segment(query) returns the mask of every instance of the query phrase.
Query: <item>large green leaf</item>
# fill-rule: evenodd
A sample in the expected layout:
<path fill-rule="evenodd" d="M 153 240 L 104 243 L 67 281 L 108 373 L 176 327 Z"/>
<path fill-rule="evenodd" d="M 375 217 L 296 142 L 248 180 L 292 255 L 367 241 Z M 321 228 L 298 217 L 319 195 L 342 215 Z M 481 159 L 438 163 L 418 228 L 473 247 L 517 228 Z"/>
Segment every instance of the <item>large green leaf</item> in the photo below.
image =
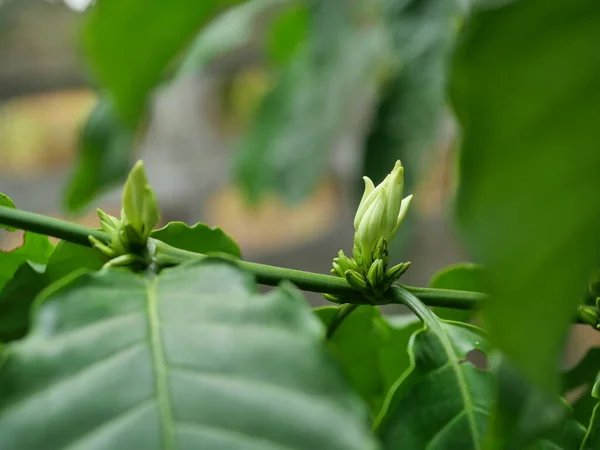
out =
<path fill-rule="evenodd" d="M 204 23 L 222 8 L 235 3 L 240 0 L 204 0 L 200 2 L 192 0 L 174 0 L 167 2 L 160 0 L 101 0 L 90 10 L 84 32 L 84 44 L 93 69 L 99 80 L 110 93 L 118 114 L 125 123 L 131 126 L 137 125 L 138 119 L 144 110 L 149 92 L 161 79 L 166 68 L 190 41 Z"/>
<path fill-rule="evenodd" d="M 36 298 L 42 291 L 53 283 L 76 271 L 89 270 L 99 270 L 103 264 L 95 250 L 61 240 L 49 258 L 45 266 L 29 262 L 22 263 L 13 276 L 0 291 L 0 342 L 6 342 L 21 338 L 27 333 L 30 323 L 30 310 Z"/>
<path fill-rule="evenodd" d="M 152 279 L 119 270 L 107 270 L 78 277 L 38 305 L 30 336 L 6 346 L 0 373 L 0 425 L 3 448 L 24 450 L 80 448 L 93 449 L 312 449 L 366 450 L 378 448 L 369 432 L 366 407 L 347 386 L 340 371 L 322 346 L 324 331 L 297 290 L 286 284 L 266 295 L 259 295 L 252 278 L 227 263 L 204 261 L 168 269 Z"/>
<path fill-rule="evenodd" d="M 474 255 L 489 271 L 491 298 L 485 309 L 486 325 L 498 346 L 531 380 L 548 389 L 556 390 L 558 361 L 568 327 L 592 269 L 597 262 L 600 239 L 600 209 L 597 204 L 600 181 L 596 171 L 600 165 L 600 144 L 597 127 L 600 122 L 600 91 L 594 87 L 600 76 L 600 59 L 597 54 L 600 37 L 600 3 L 588 0 L 522 0 L 495 10 L 476 14 L 469 23 L 462 43 L 456 54 L 452 86 L 453 102 L 464 132 L 461 165 L 461 182 L 457 205 L 458 215 L 464 238 Z"/>
<path fill-rule="evenodd" d="M 481 449 L 495 394 L 495 377 L 490 369 L 476 368 L 469 359 L 475 350 L 490 354 L 491 347 L 482 331 L 470 325 L 441 321 L 415 297 L 406 291 L 398 289 L 397 294 L 425 323 L 425 328 L 413 335 L 410 345 L 412 370 L 405 375 L 387 402 L 387 408 L 380 418 L 378 431 L 385 449 L 435 450 L 440 449 Z"/>
<path fill-rule="evenodd" d="M 224 253 L 231 255 L 237 258 L 241 257 L 240 249 L 233 239 L 218 227 L 212 228 L 202 223 L 198 223 L 191 227 L 182 222 L 171 222 L 166 226 L 158 230 L 153 231 L 151 236 L 156 239 L 160 240 L 174 247 L 193 252 L 205 254 Z"/>
<path fill-rule="evenodd" d="M 236 168 L 238 177 L 250 198 L 256 201 L 266 190 L 277 189 L 291 202 L 300 200 L 322 181 L 332 146 L 360 98 L 359 94 L 373 84 L 387 47 L 380 21 L 376 15 L 364 11 L 364 2 L 353 0 L 342 2 L 310 2 L 308 25 L 309 33 L 303 45 L 284 69 L 276 85 L 266 96 L 252 126 L 243 140 Z"/>
<path fill-rule="evenodd" d="M 72 211 L 78 211 L 87 206 L 89 202 L 106 189 L 125 178 L 129 171 L 132 157 L 135 132 L 131 127 L 125 125 L 117 115 L 109 99 L 101 99 L 92 112 L 84 127 L 79 146 L 78 160 L 65 193 L 65 203 L 67 208 Z"/>
<path fill-rule="evenodd" d="M 435 274 L 430 281 L 429 286 L 432 288 L 458 290 L 480 292 L 488 292 L 487 277 L 485 269 L 480 265 L 469 263 L 461 263 L 449 266 L 442 269 Z M 466 322 L 473 316 L 475 311 L 435 308 L 436 315 L 442 319 Z"/>

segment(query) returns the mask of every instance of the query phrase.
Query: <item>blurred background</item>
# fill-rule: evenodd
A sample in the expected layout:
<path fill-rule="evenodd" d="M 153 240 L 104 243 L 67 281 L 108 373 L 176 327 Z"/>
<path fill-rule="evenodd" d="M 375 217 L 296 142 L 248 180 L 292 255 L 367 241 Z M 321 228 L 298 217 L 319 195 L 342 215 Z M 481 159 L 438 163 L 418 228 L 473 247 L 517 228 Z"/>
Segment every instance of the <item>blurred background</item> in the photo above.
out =
<path fill-rule="evenodd" d="M 177 81 L 156 95 L 147 131 L 132 150 L 145 162 L 152 183 L 159 196 L 164 222 L 180 220 L 190 224 L 200 221 L 219 226 L 236 239 L 246 259 L 318 272 L 329 272 L 331 260 L 340 248 L 351 252 L 353 214 L 360 198 L 363 171 L 362 152 L 376 104 L 372 93 L 356 91 L 357 101 L 350 119 L 336 135 L 327 163 L 327 175 L 306 199 L 290 204 L 281 196 L 270 193 L 257 205 L 249 205 L 231 178 L 231 162 L 238 140 L 269 83 L 260 52 L 260 34 L 269 18 L 269 14 L 256 14 L 251 34 L 243 46 L 218 55 L 198 71 Z M 98 206 L 118 216 L 120 205 L 120 188 L 108 190 L 82 212 L 70 215 L 63 206 L 63 195 L 77 157 L 81 131 L 98 98 L 85 72 L 85 64 L 78 45 L 78 31 L 83 15 L 61 3 L 38 1 L 11 1 L 2 6 L 0 29 L 0 191 L 10 196 L 20 208 L 71 220 L 91 226 L 97 223 L 94 208 Z M 419 181 L 407 186 L 407 191 L 416 193 L 410 221 L 398 238 L 396 257 L 414 262 L 406 277 L 406 283 L 426 285 L 432 274 L 448 264 L 467 259 L 455 238 L 449 212 L 452 203 L 455 129 L 447 114 L 429 145 L 428 163 L 406 169 L 420 172 L 410 177 Z M 17 236 L 5 236 L 3 247 L 14 246 Z"/>
<path fill-rule="evenodd" d="M 321 141 L 311 135 L 294 136 L 294 145 L 284 141 L 298 160 L 292 163 L 310 171 L 311 155 L 301 160 L 297 150 L 320 141 L 326 150 L 314 159 L 316 179 L 308 194 L 294 195 L 292 176 L 274 182 L 290 187 L 291 195 L 268 189 L 252 204 L 233 174 L 239 149 L 267 94 L 275 85 L 273 63 L 265 54 L 265 40 L 275 42 L 270 51 L 286 53 L 285 44 L 295 45 L 288 32 L 304 13 L 295 9 L 280 11 L 291 1 L 250 2 L 243 12 L 225 17 L 200 36 L 184 67 L 183 74 L 155 91 L 144 124 L 129 147 L 131 159 L 143 158 L 161 206 L 163 221 L 203 222 L 220 227 L 238 242 L 246 260 L 324 273 L 329 272 L 331 260 L 340 248 L 351 253 L 353 216 L 362 192 L 361 175 L 368 174 L 377 184 L 392 167 L 395 159 L 402 159 L 407 172 L 407 192 L 416 194 L 409 216 L 392 248 L 393 260 L 414 263 L 402 279 L 407 284 L 427 286 L 432 275 L 447 265 L 469 260 L 457 237 L 451 215 L 456 182 L 458 132 L 445 101 L 443 72 L 451 45 L 434 46 L 430 43 L 453 42 L 457 23 L 446 19 L 456 13 L 458 2 L 448 2 L 450 11 L 427 12 L 427 1 L 407 2 L 407 33 L 415 36 L 408 47 L 412 60 L 402 62 L 401 78 L 395 80 L 386 64 L 379 65 L 374 78 L 386 80 L 386 98 L 376 95 L 376 85 L 355 80 L 342 89 L 334 82 L 328 85 L 317 71 L 318 80 L 328 87 L 320 94 L 321 106 L 335 103 L 340 96 L 350 99 L 332 112 L 337 127 L 322 124 L 329 135 Z M 69 186 L 82 150 L 82 132 L 100 97 L 88 72 L 78 35 L 87 1 L 58 2 L 0 0 L 0 191 L 10 196 L 18 207 L 95 227 L 98 223 L 94 210 L 97 206 L 117 216 L 120 212 L 120 182 L 107 183 L 84 207 L 68 208 Z M 574 338 L 568 352 L 568 362 L 578 359 L 590 344 L 600 342 L 592 328 L 575 327 Z M 301 91 L 284 120 L 288 129 L 303 128 L 294 122 L 294 105 L 301 109 L 305 98 Z M 0 234 L 0 248 L 7 249 L 21 245 L 19 233 Z M 351 73 L 354 62 L 336 57 L 323 48 L 319 57 L 333 65 L 346 63 Z M 424 19 L 448 21 L 448 27 L 434 26 L 443 34 L 431 36 L 431 27 L 422 27 Z M 319 295 L 307 294 L 314 305 L 325 303 Z M 309 93 L 314 79 L 308 78 L 303 86 Z M 368 10 L 360 22 L 370 23 Z M 392 36 L 404 41 L 408 36 Z"/>

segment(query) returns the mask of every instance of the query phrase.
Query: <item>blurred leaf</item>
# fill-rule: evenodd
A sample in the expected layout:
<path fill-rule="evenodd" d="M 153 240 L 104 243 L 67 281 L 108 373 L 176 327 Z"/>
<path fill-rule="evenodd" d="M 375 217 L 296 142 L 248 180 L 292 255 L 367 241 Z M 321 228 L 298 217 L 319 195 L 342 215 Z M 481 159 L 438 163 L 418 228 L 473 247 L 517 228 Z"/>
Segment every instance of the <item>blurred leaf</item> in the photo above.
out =
<path fill-rule="evenodd" d="M 47 236 L 29 232 L 25 232 L 24 237 L 23 246 L 9 252 L 0 251 L 0 290 L 4 287 L 7 282 L 13 277 L 20 265 L 28 261 L 37 264 L 44 265 L 48 259 L 54 248 Z"/>
<path fill-rule="evenodd" d="M 593 450 L 599 447 L 590 448 L 580 447 L 585 433 L 585 428 L 581 424 L 574 420 L 567 420 L 562 427 L 560 427 L 553 431 L 549 437 L 540 441 L 527 450 Z"/>
<path fill-rule="evenodd" d="M 202 223 L 198 223 L 191 227 L 182 222 L 171 222 L 166 226 L 158 230 L 152 232 L 151 237 L 174 247 L 193 252 L 205 254 L 218 253 L 225 253 L 238 258 L 242 256 L 239 248 L 235 241 L 218 227 L 212 228 Z"/>
<path fill-rule="evenodd" d="M 308 20 L 308 10 L 305 3 L 293 1 L 287 9 L 287 10 L 280 14 L 271 24 L 266 40 L 267 53 L 269 57 L 269 61 L 278 66 L 283 66 L 289 63 L 296 51 L 307 38 Z"/>
<path fill-rule="evenodd" d="M 470 325 L 446 322 L 439 319 L 413 295 L 404 293 L 405 303 L 425 322 L 425 328 L 417 332 L 410 341 L 411 371 L 405 374 L 404 378 L 387 402 L 387 408 L 380 418 L 378 433 L 385 449 L 437 450 L 446 449 L 479 449 L 482 445 L 493 402 L 495 387 L 495 377 L 492 371 L 476 368 L 469 358 L 475 349 L 489 356 L 491 349 L 484 332 Z"/>
<path fill-rule="evenodd" d="M 256 201 L 268 190 L 279 190 L 289 202 L 297 202 L 304 198 L 325 176 L 329 152 L 360 98 L 375 81 L 375 76 L 387 45 L 378 19 L 363 12 L 364 3 L 355 0 L 343 2 L 311 2 L 308 15 L 309 31 L 306 41 L 283 71 L 277 84 L 266 96 L 253 124 L 243 140 L 236 166 L 237 175 L 250 200 Z"/>
<path fill-rule="evenodd" d="M 199 33 L 184 56 L 182 62 L 177 71 L 177 76 L 183 76 L 194 73 L 215 59 L 247 45 L 250 41 L 256 28 L 261 24 L 256 22 L 263 16 L 283 7 L 288 7 L 297 3 L 291 0 L 251 0 L 225 12 L 210 23 Z M 275 18 L 275 24 L 281 19 Z"/>
<path fill-rule="evenodd" d="M 97 270 L 101 268 L 103 264 L 93 249 L 64 241 L 60 241 L 48 259 L 46 266 L 27 262 L 20 265 L 13 276 L 0 291 L 0 342 L 7 342 L 24 337 L 29 329 L 30 310 L 38 294 L 48 286 L 73 272 L 84 269 Z"/>
<path fill-rule="evenodd" d="M 14 209 L 15 207 L 14 203 L 12 201 L 7 195 L 0 193 L 0 206 L 8 207 Z M 16 229 L 15 228 L 0 224 L 0 228 L 4 229 L 8 231 L 13 231 Z"/>
<path fill-rule="evenodd" d="M 287 284 L 266 295 L 257 294 L 251 277 L 228 264 L 200 262 L 166 270 L 154 278 L 144 278 L 127 271 L 111 270 L 80 276 L 43 301 L 36 310 L 31 333 L 26 339 L 5 346 L 0 356 L 5 358 L 0 368 L 0 426 L 4 448 L 55 450 L 76 447 L 104 450 L 139 448 L 265 449 L 286 448 L 303 449 L 374 450 L 378 447 L 368 428 L 366 408 L 349 387 L 322 345 L 323 329 L 297 290 Z M 78 395 L 57 395 L 64 392 Z"/>
<path fill-rule="evenodd" d="M 551 394 L 528 381 L 504 358 L 499 355 L 495 355 L 493 364 L 496 369 L 498 384 L 498 390 L 486 440 L 486 450 L 513 450 L 528 449 L 542 438 L 557 444 L 563 440 L 578 436 L 570 432 L 563 433 L 563 429 L 573 431 L 571 426 L 565 426 L 569 421 L 571 413 L 570 409 L 566 402 L 556 395 Z M 539 442 L 535 448 L 545 448 L 546 443 Z M 577 443 L 581 442 L 583 436 L 579 435 Z M 559 448 L 576 448 L 562 446 Z M 580 431 L 584 428 L 580 425 Z"/>
<path fill-rule="evenodd" d="M 145 108 L 149 92 L 161 79 L 168 65 L 187 45 L 203 24 L 223 8 L 240 0 L 204 0 L 200 2 L 192 0 L 174 0 L 167 2 L 160 0 L 102 0 L 90 9 L 84 31 L 84 45 L 93 69 L 103 87 L 107 88 L 116 107 L 116 111 L 125 124 L 135 127 Z"/>
<path fill-rule="evenodd" d="M 481 292 L 488 292 L 485 269 L 482 266 L 470 263 L 462 263 L 449 266 L 438 271 L 432 278 L 429 285 L 432 288 L 459 290 Z M 455 321 L 468 322 L 475 312 L 475 311 L 440 308 L 435 308 L 436 315 L 442 319 Z"/>
<path fill-rule="evenodd" d="M 375 181 L 383 180 L 397 159 L 401 159 L 405 168 L 407 190 L 411 190 L 427 154 L 437 138 L 445 100 L 446 77 L 450 55 L 453 48 L 456 34 L 456 22 L 466 13 L 464 2 L 459 0 L 392 0 L 387 3 L 386 20 L 392 36 L 394 63 L 393 74 L 382 90 L 372 126 L 366 140 L 364 173 Z"/>
<path fill-rule="evenodd" d="M 83 131 L 79 148 L 79 154 L 75 170 L 70 179 L 65 195 L 66 208 L 71 211 L 79 211 L 84 208 L 103 191 L 123 180 L 127 175 L 130 168 L 135 136 L 133 129 L 124 125 L 114 110 L 110 101 L 106 99 L 101 99 L 96 106 L 88 119 Z"/>
<path fill-rule="evenodd" d="M 485 307 L 486 324 L 495 342 L 529 379 L 548 389 L 557 389 L 557 367 L 566 332 L 590 273 L 597 262 L 597 250 L 600 246 L 600 210 L 597 205 L 600 182 L 597 172 L 600 162 L 597 125 L 600 121 L 600 91 L 593 86 L 600 77 L 600 59 L 596 57 L 597 44 L 600 40 L 600 3 L 584 0 L 524 0 L 493 11 L 486 11 L 473 16 L 456 55 L 452 86 L 454 104 L 464 132 L 458 214 L 464 238 L 474 255 L 488 270 L 492 297 Z"/>

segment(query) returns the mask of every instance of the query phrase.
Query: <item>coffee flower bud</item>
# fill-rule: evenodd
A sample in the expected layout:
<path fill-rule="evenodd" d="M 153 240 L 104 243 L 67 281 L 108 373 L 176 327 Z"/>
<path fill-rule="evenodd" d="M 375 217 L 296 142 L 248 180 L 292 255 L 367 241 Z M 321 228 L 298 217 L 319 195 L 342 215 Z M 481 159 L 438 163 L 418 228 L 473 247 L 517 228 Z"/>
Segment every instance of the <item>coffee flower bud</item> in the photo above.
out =
<path fill-rule="evenodd" d="M 412 199 L 412 195 L 402 199 L 403 191 L 403 168 L 400 161 L 397 161 L 391 173 L 376 187 L 368 177 L 363 177 L 365 184 L 365 190 L 354 219 L 355 237 L 355 251 L 354 258 L 357 262 L 361 260 L 364 267 L 369 267 L 373 261 L 373 253 L 379 240 L 383 238 L 390 244 L 405 217 Z"/>
<path fill-rule="evenodd" d="M 138 161 L 131 171 L 124 187 L 122 202 L 123 207 L 121 221 L 126 224 L 128 228 L 127 232 L 129 241 L 138 240 L 138 243 L 145 243 L 150 235 L 151 232 L 160 219 L 157 200 L 153 191 L 148 182 L 142 161 Z"/>

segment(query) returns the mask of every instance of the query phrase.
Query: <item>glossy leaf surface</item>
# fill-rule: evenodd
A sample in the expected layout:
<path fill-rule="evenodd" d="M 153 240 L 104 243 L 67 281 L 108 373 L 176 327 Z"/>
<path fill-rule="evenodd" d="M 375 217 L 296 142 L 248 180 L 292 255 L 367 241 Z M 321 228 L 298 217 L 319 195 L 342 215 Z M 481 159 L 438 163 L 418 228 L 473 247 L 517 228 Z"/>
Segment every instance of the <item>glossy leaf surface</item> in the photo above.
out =
<path fill-rule="evenodd" d="M 0 383 L 4 394 L 0 398 L 0 425 L 3 448 L 23 450 L 81 448 L 92 449 L 195 449 L 199 448 L 256 449 L 377 449 L 369 432 L 365 405 L 349 389 L 339 370 L 322 346 L 323 327 L 310 311 L 299 293 L 289 285 L 260 296 L 250 276 L 225 263 L 197 263 L 163 271 L 158 277 L 147 279 L 119 269 L 84 275 L 55 292 L 38 307 L 30 335 L 24 340 L 9 344 L 0 355 Z"/>

